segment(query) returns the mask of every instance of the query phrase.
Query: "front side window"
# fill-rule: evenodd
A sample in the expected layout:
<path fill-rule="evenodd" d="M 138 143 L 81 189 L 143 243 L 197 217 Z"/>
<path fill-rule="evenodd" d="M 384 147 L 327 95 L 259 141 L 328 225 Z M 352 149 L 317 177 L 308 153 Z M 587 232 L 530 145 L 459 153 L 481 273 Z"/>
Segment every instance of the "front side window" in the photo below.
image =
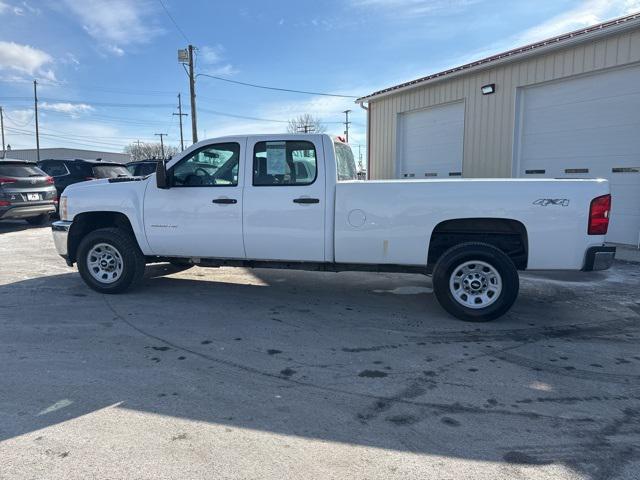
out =
<path fill-rule="evenodd" d="M 269 141 L 256 143 L 254 149 L 253 172 L 253 186 L 291 186 L 310 185 L 315 181 L 317 174 L 317 157 L 315 148 L 313 143 L 306 141 Z"/>
<path fill-rule="evenodd" d="M 196 151 L 173 167 L 173 186 L 180 187 L 221 186 L 238 186 L 238 175 L 240 151 L 240 145 L 236 143 L 223 143 L 206 146 Z"/>

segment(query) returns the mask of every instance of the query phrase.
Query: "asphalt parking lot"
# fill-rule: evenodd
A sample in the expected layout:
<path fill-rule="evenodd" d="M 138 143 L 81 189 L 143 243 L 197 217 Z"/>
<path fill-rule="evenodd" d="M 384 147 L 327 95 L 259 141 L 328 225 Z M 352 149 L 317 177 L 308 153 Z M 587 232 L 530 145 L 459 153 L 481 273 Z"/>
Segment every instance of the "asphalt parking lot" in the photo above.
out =
<path fill-rule="evenodd" d="M 587 274 L 522 275 L 521 295 L 510 315 L 489 324 L 467 324 L 447 316 L 435 302 L 428 277 L 407 275 L 192 268 L 181 272 L 166 265 L 150 266 L 143 288 L 129 294 L 105 297 L 86 288 L 74 268 L 68 268 L 55 252 L 48 228 L 34 228 L 18 222 L 0 225 L 0 479 L 174 478 L 437 479 L 639 479 L 640 463 L 640 264 L 617 262 L 612 271 Z"/>

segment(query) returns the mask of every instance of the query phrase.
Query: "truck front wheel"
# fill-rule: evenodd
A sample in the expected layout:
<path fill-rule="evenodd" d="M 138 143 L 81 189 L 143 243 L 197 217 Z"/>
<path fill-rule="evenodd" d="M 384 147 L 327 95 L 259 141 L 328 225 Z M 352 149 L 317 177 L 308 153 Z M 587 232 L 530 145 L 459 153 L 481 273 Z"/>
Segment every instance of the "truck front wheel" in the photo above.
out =
<path fill-rule="evenodd" d="M 512 260 L 499 249 L 489 244 L 471 242 L 457 245 L 449 249 L 438 259 L 433 272 L 433 286 L 436 297 L 443 308 L 452 315 L 462 320 L 478 322 L 488 321 L 498 318 L 507 312 L 516 300 L 519 289 L 519 279 L 517 270 Z"/>
<path fill-rule="evenodd" d="M 80 243 L 76 256 L 79 273 L 87 285 L 98 292 L 110 294 L 123 292 L 139 283 L 143 278 L 145 266 L 145 259 L 136 242 L 128 233 L 118 228 L 106 228 L 93 231 L 86 235 Z"/>

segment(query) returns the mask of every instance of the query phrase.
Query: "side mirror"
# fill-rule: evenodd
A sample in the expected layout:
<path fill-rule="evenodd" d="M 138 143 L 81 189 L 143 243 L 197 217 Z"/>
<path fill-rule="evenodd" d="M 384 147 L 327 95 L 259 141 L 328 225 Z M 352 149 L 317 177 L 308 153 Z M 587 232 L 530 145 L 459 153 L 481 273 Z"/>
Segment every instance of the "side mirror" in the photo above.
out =
<path fill-rule="evenodd" d="M 162 189 L 169 189 L 170 187 L 169 175 L 167 171 L 166 164 L 166 160 L 161 160 L 157 162 L 156 173 L 156 182 L 157 188 Z"/>

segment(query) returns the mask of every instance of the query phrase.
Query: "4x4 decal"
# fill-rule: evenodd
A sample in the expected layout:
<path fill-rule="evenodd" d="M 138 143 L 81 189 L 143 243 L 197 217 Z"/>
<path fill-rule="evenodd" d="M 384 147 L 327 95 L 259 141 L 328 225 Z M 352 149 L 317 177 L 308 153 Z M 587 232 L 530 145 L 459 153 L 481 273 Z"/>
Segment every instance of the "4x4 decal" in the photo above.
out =
<path fill-rule="evenodd" d="M 545 207 L 551 205 L 557 206 L 561 206 L 565 207 L 569 205 L 569 199 L 539 199 L 533 202 L 534 205 L 545 206 Z"/>

